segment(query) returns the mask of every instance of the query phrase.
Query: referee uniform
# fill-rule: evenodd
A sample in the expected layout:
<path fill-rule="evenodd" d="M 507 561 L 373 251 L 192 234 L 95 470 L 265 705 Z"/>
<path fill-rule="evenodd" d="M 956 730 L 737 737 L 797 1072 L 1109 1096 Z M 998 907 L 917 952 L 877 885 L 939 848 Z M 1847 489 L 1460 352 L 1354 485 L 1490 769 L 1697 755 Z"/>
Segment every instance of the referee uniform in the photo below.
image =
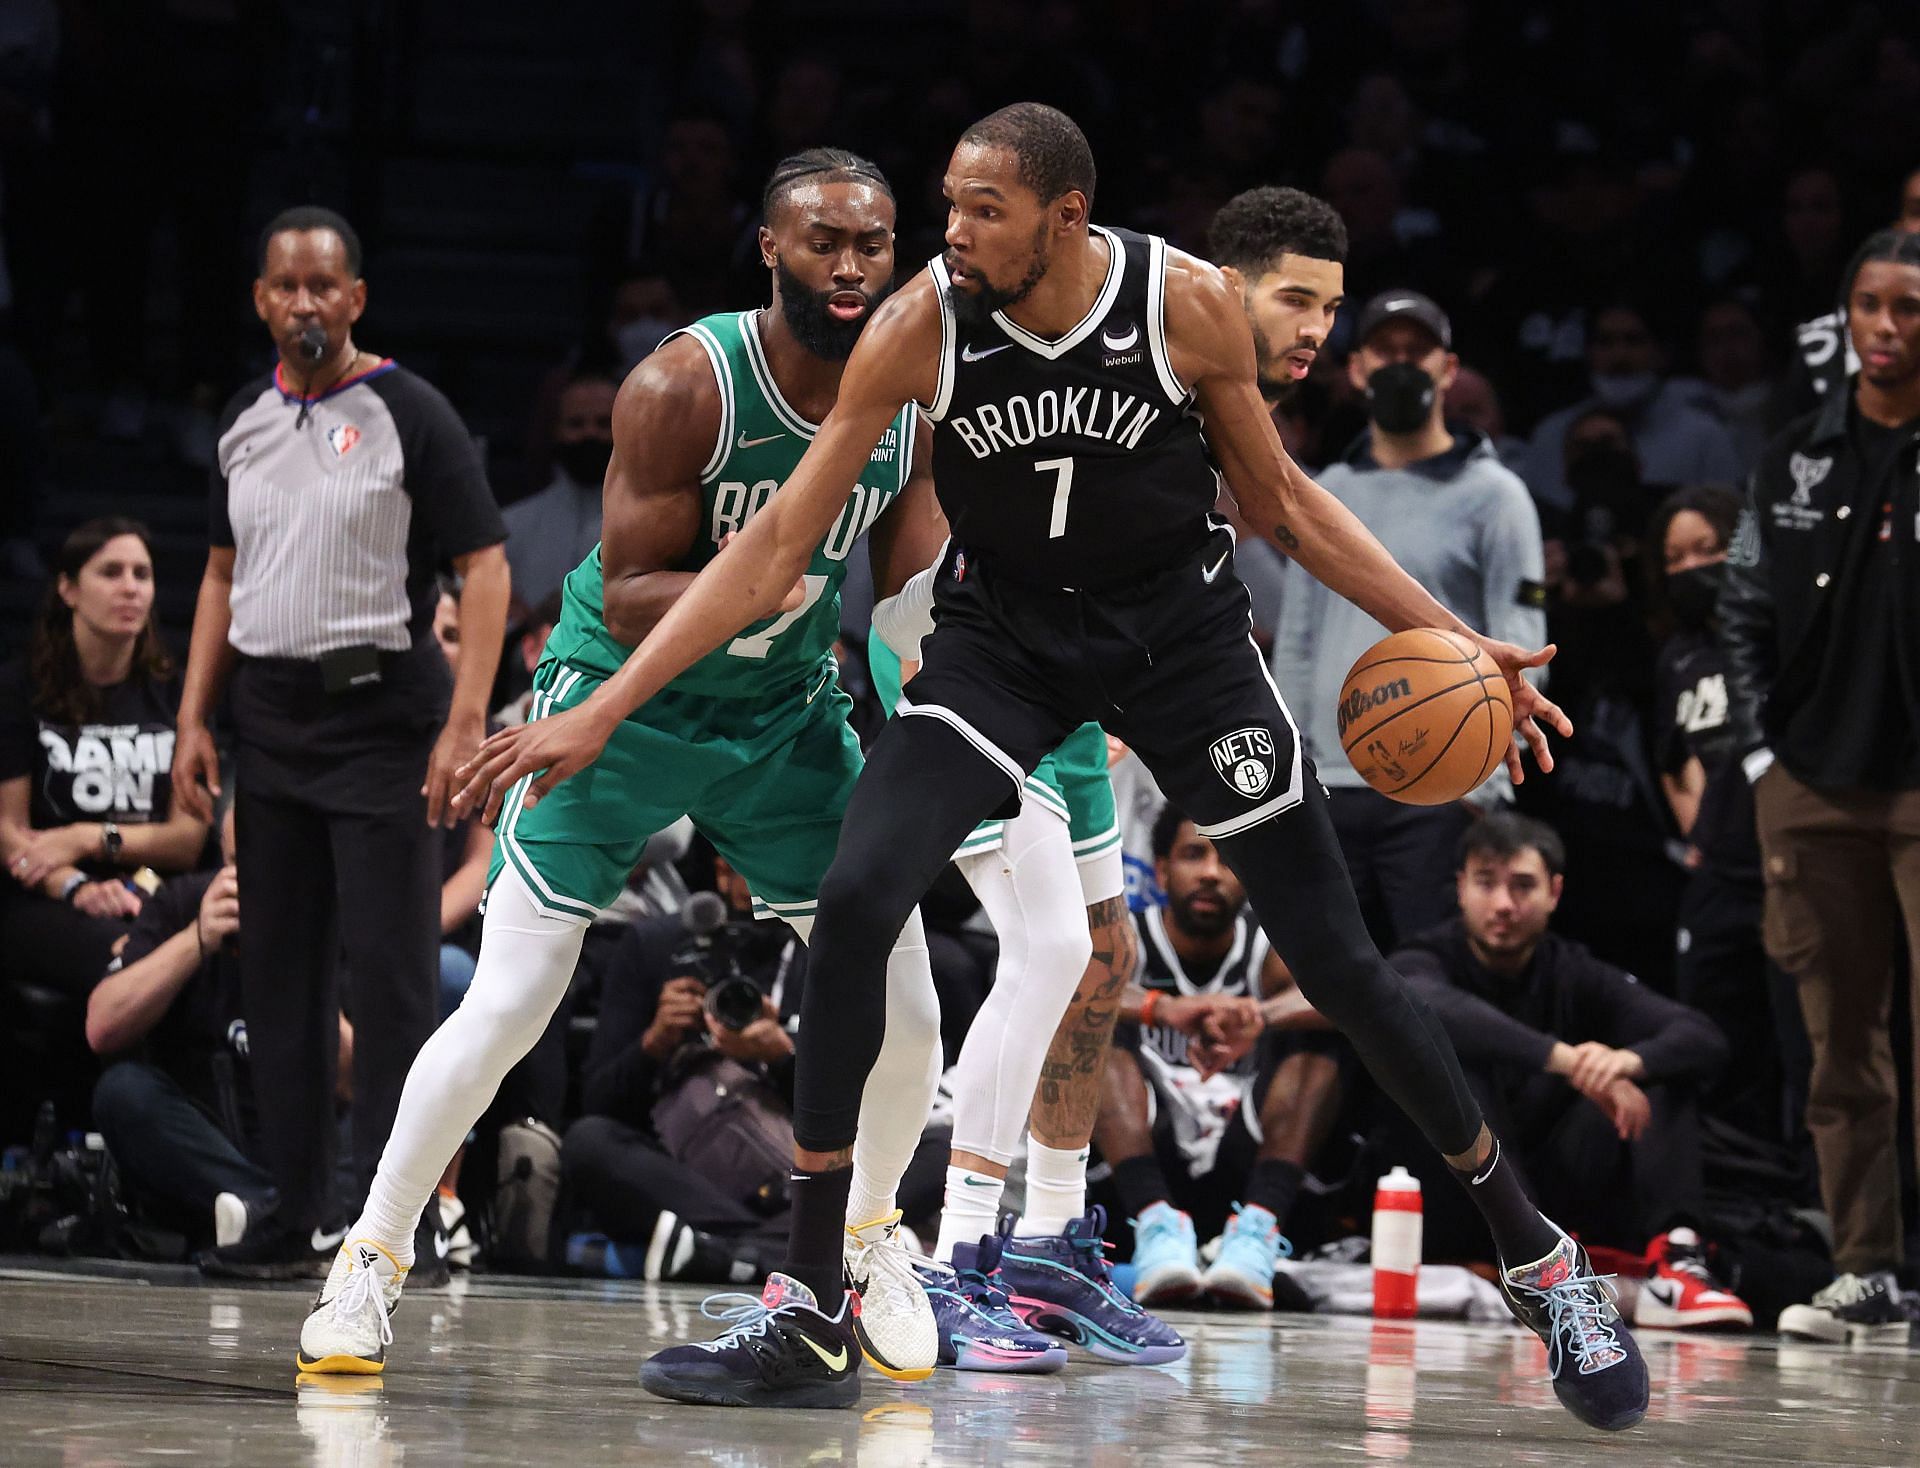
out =
<path fill-rule="evenodd" d="M 281 1194 L 280 1223 L 301 1235 L 330 1221 L 334 1083 L 341 1002 L 355 1029 L 352 1061 L 354 1170 L 362 1186 L 371 1178 L 392 1124 L 409 1064 L 435 1024 L 442 832 L 429 824 L 422 790 L 430 753 L 449 712 L 452 676 L 431 631 L 440 562 L 504 542 L 505 532 L 474 443 L 448 401 L 430 384 L 388 359 L 310 399 L 297 393 L 279 368 L 240 391 L 221 418 L 211 509 L 211 543 L 234 549 L 229 643 L 237 655 L 229 690 L 236 755 L 238 863 L 245 901 L 240 963 L 263 1148 Z M 348 980 L 343 997 L 335 969 L 343 963 Z"/>

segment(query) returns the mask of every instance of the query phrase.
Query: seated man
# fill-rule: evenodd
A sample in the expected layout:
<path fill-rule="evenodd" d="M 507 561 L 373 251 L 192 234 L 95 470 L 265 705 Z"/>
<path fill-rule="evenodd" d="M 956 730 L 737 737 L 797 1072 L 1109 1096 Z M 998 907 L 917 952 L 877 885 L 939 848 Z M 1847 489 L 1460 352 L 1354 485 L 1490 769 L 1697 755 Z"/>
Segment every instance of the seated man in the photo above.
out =
<path fill-rule="evenodd" d="M 218 872 L 183 875 L 166 881 L 142 907 L 113 969 L 90 993 L 85 1034 L 91 1050 L 111 1061 L 96 1084 L 92 1106 L 97 1126 L 118 1166 L 129 1199 L 162 1223 L 186 1234 L 191 1244 L 223 1246 L 239 1241 L 250 1219 L 269 1214 L 277 1197 L 270 1174 L 247 1154 L 255 1144 L 238 964 L 239 903 L 231 811 L 220 827 L 225 864 Z"/>
<path fill-rule="evenodd" d="M 786 1126 L 792 1091 L 793 1038 L 806 959 L 805 947 L 779 921 L 751 922 L 752 900 L 745 883 L 722 859 L 715 858 L 716 884 L 725 903 L 726 935 L 704 951 L 682 916 L 651 917 L 633 924 L 606 964 L 599 1019 L 583 1073 L 583 1114 L 565 1133 L 560 1164 L 566 1193 L 614 1243 L 643 1247 L 645 1276 L 720 1282 L 756 1279 L 778 1262 L 785 1235 L 784 1155 L 755 1178 L 750 1146 L 703 1158 L 699 1131 L 690 1139 L 681 1114 L 700 1101 L 689 1089 L 720 1059 L 750 1071 L 761 1122 Z M 711 956 L 726 947 L 761 994 L 759 1012 L 744 1027 L 729 1027 L 707 1001 L 723 966 Z"/>
<path fill-rule="evenodd" d="M 1531 1179 L 1541 1203 L 1585 1241 L 1647 1251 L 1650 1277 L 1639 1295 L 1634 1320 L 1641 1326 L 1751 1325 L 1751 1311 L 1710 1275 L 1698 1232 L 1704 1187 L 1696 1093 L 1726 1064 L 1727 1043 L 1708 1018 L 1653 991 L 1547 927 L 1562 895 L 1565 853 L 1557 833 L 1540 821 L 1503 811 L 1478 820 L 1461 838 L 1457 878 L 1460 915 L 1412 941 L 1391 957 L 1436 1012 L 1458 1050 L 1467 1080 L 1493 1128 Z"/>
<path fill-rule="evenodd" d="M 1343 1095 L 1341 1045 L 1298 988 L 1247 912 L 1244 888 L 1189 819 L 1169 805 L 1154 823 L 1152 845 L 1166 908 L 1151 908 L 1136 918 L 1142 934 L 1139 974 L 1124 996 L 1094 1138 L 1135 1228 L 1136 1301 L 1145 1306 L 1175 1303 L 1205 1293 L 1221 1304 L 1269 1309 L 1283 1226 L 1311 1160 L 1328 1134 Z M 1210 1234 L 1224 1225 L 1219 1254 L 1202 1275 L 1194 1217 Z"/>

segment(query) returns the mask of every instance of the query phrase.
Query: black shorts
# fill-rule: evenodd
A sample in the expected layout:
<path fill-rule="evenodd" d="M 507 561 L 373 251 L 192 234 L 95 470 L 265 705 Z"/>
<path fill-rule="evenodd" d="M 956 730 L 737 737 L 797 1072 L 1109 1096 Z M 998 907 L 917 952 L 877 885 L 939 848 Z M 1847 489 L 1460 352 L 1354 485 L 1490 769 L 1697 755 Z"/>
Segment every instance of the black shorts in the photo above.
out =
<path fill-rule="evenodd" d="M 1313 773 L 1302 752 L 1296 727 L 1252 638 L 1250 599 L 1232 569 L 1232 533 L 1222 524 L 1197 553 L 1126 588 L 1098 591 L 1039 587 L 997 574 L 992 561 L 951 547 L 936 584 L 936 629 L 925 645 L 924 665 L 906 688 L 901 713 L 945 721 L 1008 776 L 1016 805 L 1023 777 L 1081 723 L 1097 722 L 1138 752 L 1166 796 L 1210 838 L 1234 835 L 1298 805 Z"/>

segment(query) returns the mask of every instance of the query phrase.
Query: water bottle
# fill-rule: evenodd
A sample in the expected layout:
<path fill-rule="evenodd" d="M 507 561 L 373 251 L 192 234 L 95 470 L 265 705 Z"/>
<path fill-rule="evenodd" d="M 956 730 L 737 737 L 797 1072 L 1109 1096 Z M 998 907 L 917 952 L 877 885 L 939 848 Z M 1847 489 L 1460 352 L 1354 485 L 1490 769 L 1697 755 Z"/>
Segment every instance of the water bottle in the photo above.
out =
<path fill-rule="evenodd" d="M 1411 1319 L 1417 1315 L 1417 1281 L 1422 1248 L 1422 1202 L 1420 1184 L 1403 1166 L 1396 1166 L 1377 1183 L 1372 1226 L 1373 1314 L 1380 1319 Z"/>

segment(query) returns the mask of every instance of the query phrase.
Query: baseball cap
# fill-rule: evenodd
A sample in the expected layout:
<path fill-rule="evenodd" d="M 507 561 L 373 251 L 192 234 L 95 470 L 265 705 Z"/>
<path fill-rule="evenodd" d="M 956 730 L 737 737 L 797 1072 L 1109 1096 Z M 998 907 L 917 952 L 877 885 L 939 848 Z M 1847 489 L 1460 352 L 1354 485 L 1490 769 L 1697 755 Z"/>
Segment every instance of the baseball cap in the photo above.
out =
<path fill-rule="evenodd" d="M 1381 292 L 1368 302 L 1360 316 L 1356 341 L 1364 343 L 1376 329 L 1388 321 L 1401 318 L 1412 319 L 1434 334 L 1443 348 L 1452 350 L 1452 337 L 1450 321 L 1444 311 L 1428 297 L 1418 292 L 1401 289 Z"/>

